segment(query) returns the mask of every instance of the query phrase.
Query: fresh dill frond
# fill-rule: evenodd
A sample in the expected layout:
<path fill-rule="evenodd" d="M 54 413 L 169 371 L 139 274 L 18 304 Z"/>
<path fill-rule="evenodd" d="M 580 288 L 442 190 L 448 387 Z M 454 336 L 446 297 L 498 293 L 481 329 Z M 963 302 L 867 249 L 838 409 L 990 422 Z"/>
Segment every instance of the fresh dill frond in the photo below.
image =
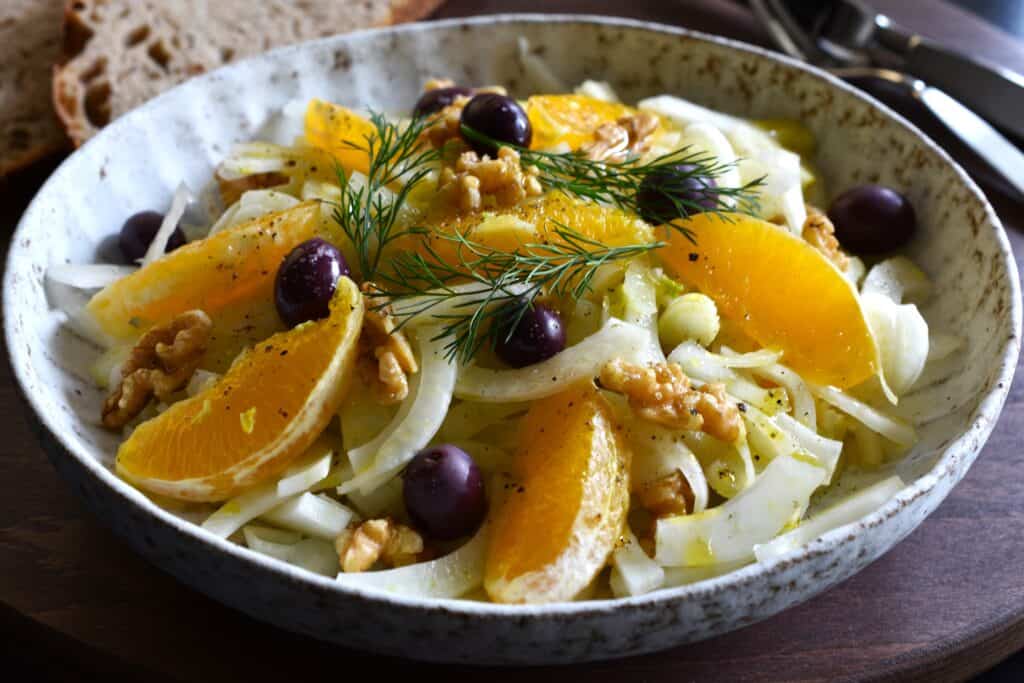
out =
<path fill-rule="evenodd" d="M 645 179 L 649 177 L 661 178 L 649 188 L 673 208 L 669 213 L 683 217 L 702 212 L 714 213 L 725 219 L 728 212 L 755 214 L 758 208 L 756 189 L 764 184 L 764 178 L 758 178 L 738 187 L 714 186 L 705 192 L 704 197 L 714 200 L 713 206 L 686 197 L 684 192 L 672 191 L 686 188 L 688 181 L 717 180 L 735 164 L 720 163 L 714 156 L 684 148 L 644 161 L 638 158 L 615 162 L 590 160 L 578 152 L 557 153 L 526 149 L 495 140 L 463 124 L 460 132 L 467 139 L 495 146 L 509 146 L 517 150 L 524 167 L 535 166 L 540 172 L 540 182 L 546 188 L 641 215 L 645 213 L 637 196 Z M 693 242 L 693 234 L 683 223 L 674 220 L 667 224 Z"/>
<path fill-rule="evenodd" d="M 430 173 L 433 165 L 440 157 L 438 151 L 422 146 L 420 137 L 427 123 L 423 118 L 414 118 L 404 129 L 388 121 L 382 114 L 373 112 L 369 117 L 375 131 L 365 136 L 365 144 L 344 141 L 345 147 L 366 152 L 368 159 L 368 170 L 364 181 L 358 183 L 357 176 L 349 177 L 339 164 L 337 173 L 342 197 L 334 208 L 333 217 L 354 247 L 363 280 L 371 280 L 379 270 L 381 255 L 387 245 L 403 236 L 419 232 L 418 228 L 398 229 L 398 221 L 402 209 L 414 187 Z"/>
<path fill-rule="evenodd" d="M 556 221 L 551 241 L 525 244 L 511 252 L 498 250 L 472 240 L 462 234 L 438 235 L 442 239 L 456 244 L 455 259 L 445 259 L 432 244 L 424 241 L 424 252 L 403 252 L 394 258 L 389 272 L 382 272 L 379 277 L 380 290 L 373 294 L 399 304 L 396 309 L 400 327 L 417 315 L 429 315 L 437 319 L 440 329 L 436 339 L 450 338 L 445 347 L 447 358 L 466 364 L 485 344 L 496 345 L 503 334 L 510 335 L 524 315 L 531 309 L 538 296 L 567 297 L 576 301 L 590 290 L 592 281 L 599 268 L 611 262 L 633 258 L 663 247 L 664 241 L 611 247 L 586 236 Z"/>

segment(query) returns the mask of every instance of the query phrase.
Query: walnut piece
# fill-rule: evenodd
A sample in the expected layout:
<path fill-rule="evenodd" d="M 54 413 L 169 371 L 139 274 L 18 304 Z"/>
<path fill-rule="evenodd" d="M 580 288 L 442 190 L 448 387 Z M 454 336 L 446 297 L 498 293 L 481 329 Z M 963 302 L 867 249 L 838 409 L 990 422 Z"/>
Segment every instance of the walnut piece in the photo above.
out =
<path fill-rule="evenodd" d="M 835 236 L 835 228 L 828 216 L 815 207 L 807 205 L 807 217 L 802 228 L 802 236 L 809 244 L 822 253 L 841 270 L 845 271 L 850 260 L 841 249 L 838 241 Z"/>
<path fill-rule="evenodd" d="M 399 403 L 407 397 L 409 392 L 408 375 L 418 372 L 418 365 L 410 343 L 404 333 L 398 329 L 390 308 L 372 306 L 367 309 L 360 338 L 360 355 L 365 379 L 374 386 L 378 402 L 384 405 Z M 370 281 L 362 285 L 363 294 L 371 295 L 377 288 Z"/>
<path fill-rule="evenodd" d="M 657 117 L 649 113 L 641 112 L 633 115 L 621 117 L 614 123 L 604 123 L 594 131 L 594 140 L 581 146 L 580 150 L 586 158 L 595 161 L 621 162 L 629 156 L 638 154 L 648 149 L 650 136 L 656 129 L 659 122 Z"/>
<path fill-rule="evenodd" d="M 401 567 L 415 562 L 424 549 L 423 540 L 416 531 L 389 518 L 382 518 L 363 522 L 356 527 L 347 529 L 335 539 L 335 546 L 342 570 L 347 573 L 367 571 L 379 561 L 389 567 Z"/>
<path fill-rule="evenodd" d="M 500 147 L 495 160 L 485 156 L 482 160 L 474 151 L 462 152 L 453 168 L 447 167 L 441 171 L 440 191 L 453 193 L 460 209 L 464 211 L 476 211 L 486 208 L 514 206 L 526 198 L 542 195 L 543 191 L 539 178 L 539 170 L 533 166 L 523 169 L 518 151 L 508 147 Z"/>
<path fill-rule="evenodd" d="M 213 323 L 204 311 L 192 310 L 181 314 L 166 324 L 153 327 L 140 338 L 121 370 L 122 380 L 105 401 L 102 411 L 102 425 L 112 429 L 120 429 L 141 412 L 153 396 L 165 401 L 174 393 L 185 387 L 197 368 L 206 350 Z"/>
<path fill-rule="evenodd" d="M 698 388 L 693 387 L 680 366 L 674 363 L 659 363 L 649 366 L 638 366 L 617 358 L 605 364 L 600 372 L 600 382 L 604 388 L 626 395 L 634 412 L 643 419 L 674 429 L 695 431 L 701 430 L 716 438 L 729 442 L 735 441 L 741 434 L 741 418 L 736 405 L 727 399 L 723 384 L 711 384 Z"/>
<path fill-rule="evenodd" d="M 656 518 L 687 514 L 693 509 L 694 501 L 694 494 L 688 482 L 678 469 L 667 475 L 641 485 L 637 493 L 637 499 L 641 506 L 649 512 Z"/>
<path fill-rule="evenodd" d="M 460 125 L 462 110 L 470 98 L 465 96 L 458 96 L 450 104 L 431 116 L 428 121 L 428 125 L 423 131 L 421 139 L 436 149 L 440 149 L 450 142 L 456 142 L 462 145 Z"/>

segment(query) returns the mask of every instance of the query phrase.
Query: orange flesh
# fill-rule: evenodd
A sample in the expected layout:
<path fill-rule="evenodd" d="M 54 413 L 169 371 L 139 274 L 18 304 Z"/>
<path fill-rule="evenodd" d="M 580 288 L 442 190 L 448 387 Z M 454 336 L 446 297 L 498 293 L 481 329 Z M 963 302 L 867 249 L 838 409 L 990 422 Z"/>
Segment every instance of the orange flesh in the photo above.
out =
<path fill-rule="evenodd" d="M 537 95 L 529 98 L 526 105 L 526 111 L 531 123 L 533 134 L 531 149 L 547 149 L 563 143 L 573 150 L 592 140 L 594 132 L 602 124 L 612 122 L 635 111 L 634 109 L 619 103 L 607 102 L 586 96 L 573 94 Z"/>
<path fill-rule="evenodd" d="M 351 368 L 362 317 L 362 300 L 352 282 L 343 278 L 328 318 L 276 334 L 247 351 L 215 385 L 193 397 L 174 404 L 162 414 L 141 424 L 118 449 L 117 471 L 146 489 L 146 480 L 157 480 L 155 492 L 182 498 L 218 500 L 232 496 L 238 489 L 279 473 L 318 437 L 340 404 Z M 158 482 L 178 482 L 189 479 L 205 479 L 213 493 L 178 492 L 165 490 Z M 272 451 L 275 455 L 265 462 L 258 462 L 262 455 Z M 245 470 L 240 483 L 233 471 Z M 317 386 L 324 380 L 333 384 L 326 389 Z"/>
<path fill-rule="evenodd" d="M 369 167 L 369 158 L 365 149 L 368 144 L 368 137 L 374 135 L 376 130 L 370 121 L 347 108 L 320 100 L 314 99 L 308 105 L 304 122 L 304 132 L 307 143 L 328 153 L 347 171 L 357 171 L 366 175 Z M 363 149 L 354 149 L 353 145 Z"/>
<path fill-rule="evenodd" d="M 425 237 L 418 235 L 411 239 L 398 243 L 400 248 L 425 252 L 424 241 L 446 261 L 452 260 L 458 251 L 458 244 L 443 236 L 459 234 L 497 250 L 513 250 L 521 246 L 517 238 L 507 235 L 479 235 L 474 230 L 490 215 L 498 214 L 513 216 L 533 225 L 537 234 L 528 242 L 539 243 L 556 240 L 555 234 L 561 225 L 608 246 L 620 246 L 653 241 L 653 231 L 650 226 L 628 212 L 574 199 L 560 192 L 553 191 L 535 200 L 490 212 L 454 213 L 444 207 L 437 207 L 424 219 L 423 224 L 431 226 L 431 231 Z"/>
<path fill-rule="evenodd" d="M 695 245 L 676 231 L 669 231 L 669 245 L 658 252 L 668 271 L 686 284 L 697 288 L 715 300 L 720 313 L 761 346 L 783 350 L 783 362 L 812 382 L 844 388 L 855 386 L 877 372 L 877 349 L 851 284 L 820 252 L 779 226 L 746 215 L 729 214 L 729 221 L 704 212 L 681 223 L 695 234 Z"/>
<path fill-rule="evenodd" d="M 222 310 L 243 307 L 255 302 L 272 300 L 273 283 L 279 264 L 290 250 L 317 233 L 320 217 L 320 209 L 318 203 L 308 202 L 284 211 L 273 213 L 184 246 L 100 291 L 89 302 L 87 309 L 103 330 L 116 339 L 125 341 L 133 339 L 150 326 L 168 321 L 184 311 L 200 308 L 217 321 Z"/>
<path fill-rule="evenodd" d="M 596 448 L 606 448 L 611 433 L 611 442 L 622 448 L 614 429 L 611 408 L 591 382 L 534 403 L 523 420 L 515 462 L 516 481 L 522 488 L 509 491 L 505 504 L 495 513 L 487 560 L 485 581 L 514 578 L 543 569 L 555 562 L 570 545 L 577 517 L 592 484 L 612 486 L 612 478 L 621 473 L 617 467 L 621 453 L 596 453 Z"/>

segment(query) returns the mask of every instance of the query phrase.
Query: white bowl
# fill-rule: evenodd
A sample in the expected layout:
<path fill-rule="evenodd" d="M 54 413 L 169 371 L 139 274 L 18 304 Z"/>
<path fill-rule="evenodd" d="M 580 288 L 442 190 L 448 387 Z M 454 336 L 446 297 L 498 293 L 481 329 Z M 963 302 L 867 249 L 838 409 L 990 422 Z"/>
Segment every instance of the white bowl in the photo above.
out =
<path fill-rule="evenodd" d="M 39 423 L 42 442 L 56 467 L 97 515 L 151 561 L 207 595 L 278 626 L 350 646 L 416 658 L 484 664 L 573 662 L 643 653 L 719 634 L 770 616 L 853 575 L 911 532 L 962 478 L 991 431 L 1006 396 L 1018 354 L 1022 313 L 1018 277 L 1003 228 L 981 192 L 942 150 L 890 110 L 824 73 L 739 43 L 667 27 L 608 18 L 548 16 L 506 16 L 413 25 L 341 36 L 272 52 L 187 82 L 113 123 L 70 158 L 49 179 L 24 216 L 12 241 L 4 283 L 4 322 L 13 370 Z M 408 111 L 426 77 L 447 76 L 466 84 L 504 83 L 520 94 L 530 90 L 516 53 L 516 38 L 523 35 L 568 84 L 589 77 L 611 81 L 627 100 L 657 93 L 674 93 L 741 116 L 801 118 L 818 135 L 818 164 L 832 193 L 861 182 L 875 181 L 898 187 L 915 205 L 922 230 L 909 251 L 935 280 L 935 295 L 925 314 L 934 326 L 964 335 L 963 368 L 954 378 L 929 390 L 927 401 L 940 417 L 920 429 L 921 443 L 882 475 L 897 471 L 910 485 L 884 507 L 855 524 L 838 529 L 777 561 L 752 565 L 716 579 L 628 599 L 539 606 L 504 606 L 473 602 L 396 598 L 354 591 L 220 539 L 158 507 L 111 473 L 117 438 L 96 426 L 102 396 L 83 373 L 95 350 L 60 325 L 60 316 L 48 308 L 42 276 L 50 264 L 94 262 L 98 244 L 136 210 L 165 207 L 179 181 L 201 187 L 233 143 L 249 139 L 289 99 L 317 97 L 392 111 Z M 841 490 L 857 484 L 845 477 Z"/>

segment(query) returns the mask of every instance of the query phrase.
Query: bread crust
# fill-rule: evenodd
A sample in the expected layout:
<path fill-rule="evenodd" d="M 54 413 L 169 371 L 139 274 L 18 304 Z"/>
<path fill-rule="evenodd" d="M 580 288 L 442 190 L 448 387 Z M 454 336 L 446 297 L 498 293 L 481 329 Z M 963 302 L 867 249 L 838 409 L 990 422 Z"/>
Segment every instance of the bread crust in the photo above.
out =
<path fill-rule="evenodd" d="M 52 100 L 57 116 L 71 140 L 78 147 L 109 121 L 152 96 L 193 76 L 272 47 L 345 31 L 422 19 L 443 4 L 443 0 L 324 0 L 311 11 L 334 17 L 333 23 L 323 21 L 323 16 L 304 15 L 290 0 L 269 0 L 259 6 L 264 15 L 284 17 L 291 34 L 269 36 L 262 31 L 260 41 L 239 39 L 236 34 L 259 30 L 252 26 L 240 26 L 237 32 L 224 31 L 218 40 L 218 18 L 223 26 L 230 18 L 218 0 L 191 0 L 191 9 L 203 13 L 205 22 L 175 21 L 177 10 L 165 0 L 67 0 L 64 13 L 64 52 L 52 78 Z M 121 6 L 140 15 L 129 20 L 108 10 Z M 169 45 L 176 37 L 193 44 L 192 51 Z M 169 26 L 181 26 L 175 33 Z"/>

